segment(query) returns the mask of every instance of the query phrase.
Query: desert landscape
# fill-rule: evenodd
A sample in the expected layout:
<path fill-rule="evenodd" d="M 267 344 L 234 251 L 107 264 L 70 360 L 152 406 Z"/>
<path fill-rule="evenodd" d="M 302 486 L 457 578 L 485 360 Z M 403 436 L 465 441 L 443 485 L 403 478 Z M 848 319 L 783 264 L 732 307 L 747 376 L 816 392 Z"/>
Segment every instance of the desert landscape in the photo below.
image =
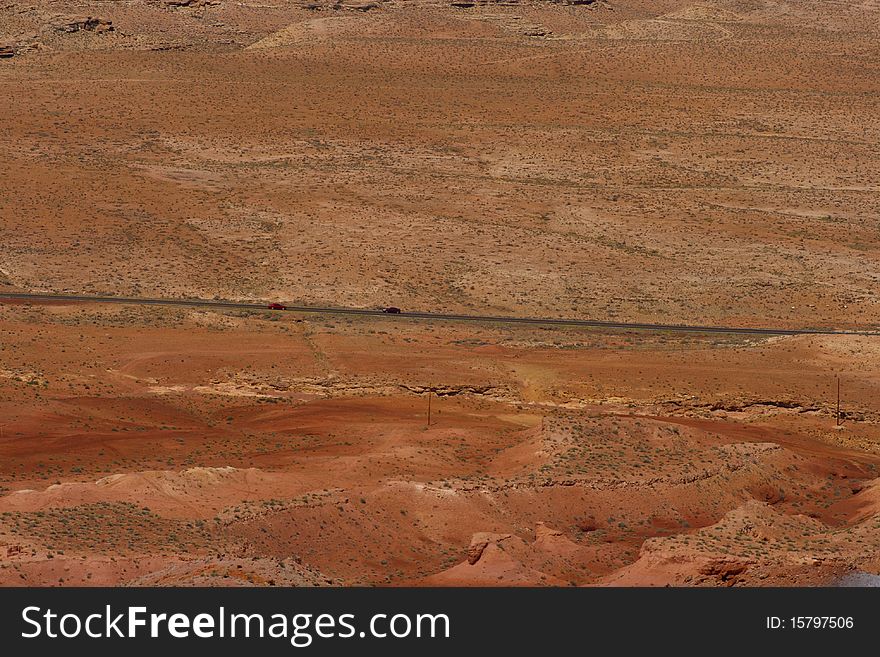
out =
<path fill-rule="evenodd" d="M 101 1 L 0 2 L 0 84 L 5 89 L 0 151 L 0 585 L 419 586 L 772 586 L 874 583 L 880 575 L 880 238 L 880 3 L 875 0 L 571 0 L 327 1 L 137 0 Z M 406 317 L 406 311 L 853 332 L 849 334 L 753 335 L 446 321 Z M 242 301 L 256 309 L 123 305 L 3 297 L 22 293 Z M 403 316 L 357 316 L 270 310 L 272 304 L 404 310 Z"/>

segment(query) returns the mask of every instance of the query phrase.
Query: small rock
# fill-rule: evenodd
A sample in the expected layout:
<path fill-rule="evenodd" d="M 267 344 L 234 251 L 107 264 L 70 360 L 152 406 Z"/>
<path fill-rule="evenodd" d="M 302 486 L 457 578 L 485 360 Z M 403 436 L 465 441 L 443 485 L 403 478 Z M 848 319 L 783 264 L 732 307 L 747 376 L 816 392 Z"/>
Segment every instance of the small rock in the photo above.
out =
<path fill-rule="evenodd" d="M 524 35 L 530 37 L 544 37 L 550 35 L 551 31 L 541 26 L 529 26 L 524 29 L 523 32 Z"/>

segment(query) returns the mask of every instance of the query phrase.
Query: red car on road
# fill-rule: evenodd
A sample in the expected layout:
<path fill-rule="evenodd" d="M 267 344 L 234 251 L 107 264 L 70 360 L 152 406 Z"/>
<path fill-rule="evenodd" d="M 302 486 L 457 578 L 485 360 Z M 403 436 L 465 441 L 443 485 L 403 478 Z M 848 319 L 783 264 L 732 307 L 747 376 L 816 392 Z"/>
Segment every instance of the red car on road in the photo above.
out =
<path fill-rule="evenodd" d="M 269 305 L 268 308 L 271 310 L 285 310 L 288 308 L 284 305 L 276 302 Z"/>
<path fill-rule="evenodd" d="M 383 313 L 392 314 L 400 314 L 401 312 L 400 308 L 395 307 L 391 306 L 392 307 L 387 307 L 383 309 L 382 310 Z"/>

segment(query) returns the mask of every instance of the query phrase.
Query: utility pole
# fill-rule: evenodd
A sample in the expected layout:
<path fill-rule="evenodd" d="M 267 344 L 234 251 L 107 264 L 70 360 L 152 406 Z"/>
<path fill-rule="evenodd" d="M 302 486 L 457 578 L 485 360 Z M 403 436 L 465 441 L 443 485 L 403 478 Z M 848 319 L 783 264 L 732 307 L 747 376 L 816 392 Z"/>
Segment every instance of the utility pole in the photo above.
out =
<path fill-rule="evenodd" d="M 429 428 L 431 421 L 431 405 L 432 391 L 429 390 L 428 398 L 427 419 L 427 425 Z"/>
<path fill-rule="evenodd" d="M 840 399 L 840 377 L 838 374 L 837 379 L 837 399 L 836 422 L 836 426 L 840 426 L 841 422 Z"/>

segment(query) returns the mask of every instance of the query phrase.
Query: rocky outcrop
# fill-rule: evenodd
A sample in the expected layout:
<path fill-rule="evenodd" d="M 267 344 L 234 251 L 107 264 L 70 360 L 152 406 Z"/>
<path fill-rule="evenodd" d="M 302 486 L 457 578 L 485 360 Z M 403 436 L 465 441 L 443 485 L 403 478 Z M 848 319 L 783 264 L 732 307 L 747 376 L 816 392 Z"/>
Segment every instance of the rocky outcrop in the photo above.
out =
<path fill-rule="evenodd" d="M 534 586 L 538 585 L 561 586 L 568 585 L 565 581 L 549 573 L 535 568 L 546 560 L 546 556 L 540 550 L 541 558 L 534 558 L 532 546 L 513 534 L 503 534 L 487 532 L 481 532 L 473 535 L 468 551 L 466 560 L 450 568 L 425 578 L 420 583 L 431 586 Z"/>
<path fill-rule="evenodd" d="M 575 573 L 580 573 L 585 554 L 582 547 L 567 538 L 564 533 L 547 526 L 543 523 L 538 523 L 535 529 L 535 541 L 531 543 L 512 533 L 480 532 L 473 534 L 467 553 L 466 560 L 450 568 L 425 578 L 422 584 L 440 586 L 565 586 L 570 585 Z"/>
<path fill-rule="evenodd" d="M 512 534 L 497 534 L 485 532 L 480 532 L 473 535 L 468 551 L 467 561 L 469 565 L 474 565 L 480 560 L 487 546 L 491 543 L 497 543 L 505 540 L 511 538 Z"/>
<path fill-rule="evenodd" d="M 452 7 L 461 8 L 471 8 L 477 6 L 516 6 L 526 3 L 521 3 L 520 0 L 452 0 L 451 5 Z"/>
<path fill-rule="evenodd" d="M 215 6 L 220 4 L 219 0 L 164 0 L 165 7 L 176 8 L 200 8 L 208 6 Z"/>
<path fill-rule="evenodd" d="M 585 6 L 591 8 L 603 7 L 610 8 L 607 2 L 603 0 L 545 0 L 545 2 L 528 0 L 451 0 L 450 5 L 456 8 L 472 8 L 476 6 L 513 6 L 533 4 L 554 4 L 568 6 Z"/>
<path fill-rule="evenodd" d="M 714 559 L 702 565 L 699 569 L 699 574 L 702 575 L 717 578 L 721 583 L 725 583 L 731 585 L 735 582 L 735 578 L 745 572 L 749 566 L 749 562 L 735 559 L 728 559 L 721 558 Z"/>
<path fill-rule="evenodd" d="M 55 26 L 55 31 L 63 33 L 75 33 L 83 31 L 98 33 L 113 32 L 114 28 L 111 21 L 109 21 L 94 17 L 80 17 L 73 19 L 67 19 L 62 23 Z"/>
<path fill-rule="evenodd" d="M 439 397 L 448 397 L 462 395 L 491 396 L 499 392 L 497 386 L 487 385 L 445 385 L 431 386 L 417 385 L 399 384 L 400 388 L 414 394 L 421 395 L 428 393 L 432 393 Z M 504 389 L 503 393 L 509 392 Z"/>
<path fill-rule="evenodd" d="M 381 1 L 333 0 L 308 0 L 299 5 L 303 9 L 313 11 L 331 10 L 336 11 L 344 10 L 366 12 L 379 9 L 381 5 Z"/>

